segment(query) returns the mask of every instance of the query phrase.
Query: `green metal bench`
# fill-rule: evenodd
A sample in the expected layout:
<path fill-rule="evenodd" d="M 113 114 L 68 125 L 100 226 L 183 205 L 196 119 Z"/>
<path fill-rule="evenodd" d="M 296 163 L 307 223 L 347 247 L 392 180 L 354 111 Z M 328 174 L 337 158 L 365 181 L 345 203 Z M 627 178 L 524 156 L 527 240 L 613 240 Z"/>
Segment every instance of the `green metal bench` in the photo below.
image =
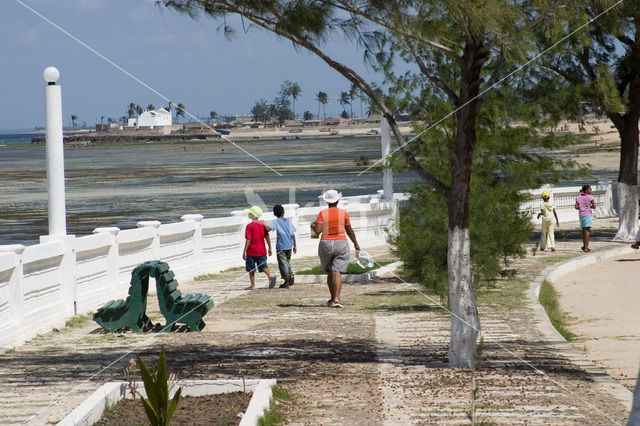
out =
<path fill-rule="evenodd" d="M 156 287 L 159 307 L 166 320 L 166 323 L 162 331 L 170 331 L 173 325 L 177 323 L 186 324 L 191 331 L 201 331 L 206 325 L 202 318 L 213 306 L 213 302 L 209 296 L 205 294 L 188 294 L 184 295 L 177 289 L 178 285 L 173 272 L 169 270 L 168 265 L 156 278 Z"/>
<path fill-rule="evenodd" d="M 145 332 L 153 329 L 153 324 L 146 315 L 147 295 L 150 275 L 155 278 L 159 308 L 167 322 L 161 331 L 170 331 L 174 324 L 178 323 L 185 324 L 193 331 L 200 331 L 206 326 L 202 318 L 213 306 L 213 302 L 209 296 L 204 294 L 188 294 L 183 296 L 177 288 L 178 284 L 167 263 L 159 261 L 148 261 L 136 267 L 132 272 L 131 284 L 129 290 L 129 297 L 125 300 L 113 300 L 97 310 L 93 317 L 96 322 L 108 331 L 113 332 L 128 326 L 136 332 Z"/>
<path fill-rule="evenodd" d="M 119 299 L 110 301 L 105 305 L 97 310 L 93 317 L 96 322 L 109 332 L 113 332 L 128 327 L 137 332 L 146 332 L 153 328 L 153 324 L 147 316 L 146 311 L 149 275 L 147 265 L 143 264 L 135 268 L 132 272 L 132 276 L 129 289 L 129 295 L 125 300 Z"/>

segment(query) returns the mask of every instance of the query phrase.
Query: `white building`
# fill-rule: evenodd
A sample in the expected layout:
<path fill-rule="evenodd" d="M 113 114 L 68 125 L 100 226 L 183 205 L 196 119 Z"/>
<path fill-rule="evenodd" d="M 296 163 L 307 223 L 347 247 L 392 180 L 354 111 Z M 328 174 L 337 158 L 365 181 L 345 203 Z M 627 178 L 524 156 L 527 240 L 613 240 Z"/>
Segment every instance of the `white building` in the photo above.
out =
<path fill-rule="evenodd" d="M 145 111 L 138 117 L 137 122 L 137 127 L 145 127 L 154 128 L 160 126 L 172 126 L 172 116 L 166 109 L 161 108 L 154 111 Z"/>

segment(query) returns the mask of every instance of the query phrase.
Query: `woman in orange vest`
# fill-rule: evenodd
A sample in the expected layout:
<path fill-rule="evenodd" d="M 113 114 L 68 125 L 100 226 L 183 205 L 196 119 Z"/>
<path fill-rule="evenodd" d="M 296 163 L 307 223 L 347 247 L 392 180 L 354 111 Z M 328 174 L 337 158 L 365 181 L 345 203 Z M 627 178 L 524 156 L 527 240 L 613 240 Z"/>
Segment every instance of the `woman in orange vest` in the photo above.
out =
<path fill-rule="evenodd" d="M 327 273 L 327 283 L 330 291 L 331 299 L 327 302 L 327 306 L 341 308 L 340 296 L 342 284 L 342 273 L 346 273 L 350 258 L 350 251 L 346 236 L 352 241 L 355 249 L 360 250 L 347 212 L 337 207 L 342 194 L 335 190 L 328 190 L 321 196 L 329 206 L 319 213 L 316 221 L 311 224 L 315 232 L 322 235 L 318 248 L 318 253 L 322 269 Z"/>

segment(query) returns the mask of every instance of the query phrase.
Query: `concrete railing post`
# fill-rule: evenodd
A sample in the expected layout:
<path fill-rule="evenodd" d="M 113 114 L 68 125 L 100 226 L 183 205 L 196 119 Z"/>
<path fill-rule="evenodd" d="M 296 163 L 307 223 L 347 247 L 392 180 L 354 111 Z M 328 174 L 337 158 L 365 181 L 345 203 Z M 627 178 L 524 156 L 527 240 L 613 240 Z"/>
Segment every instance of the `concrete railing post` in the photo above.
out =
<path fill-rule="evenodd" d="M 8 245 L 0 246 L 0 253 L 13 253 L 14 257 L 13 261 L 15 268 L 13 273 L 8 281 L 8 285 L 9 295 L 8 293 L 9 314 L 10 318 L 14 321 L 17 326 L 17 330 L 13 330 L 8 334 L 13 334 L 12 338 L 4 335 L 2 340 L 7 337 L 11 343 L 8 346 L 12 347 L 23 343 L 25 339 L 25 332 L 23 324 L 23 319 L 25 312 L 23 306 L 23 278 L 22 255 L 26 247 L 20 244 Z"/>
<path fill-rule="evenodd" d="M 381 164 L 383 168 L 383 199 L 390 202 L 393 198 L 393 175 L 391 169 L 387 167 L 389 160 L 391 140 L 391 133 L 389 124 L 383 116 L 381 119 L 381 157 L 382 159 Z"/>
<path fill-rule="evenodd" d="M 94 234 L 110 234 L 110 247 L 107 256 L 107 277 L 108 281 L 111 285 L 114 294 L 117 292 L 120 266 L 119 261 L 119 247 L 117 242 L 117 238 L 120 228 L 116 227 L 100 227 L 93 230 Z"/>
<path fill-rule="evenodd" d="M 138 228 L 155 228 L 155 235 L 152 242 L 151 247 L 152 256 L 154 260 L 160 260 L 160 240 L 158 232 L 158 228 L 160 227 L 161 223 L 160 221 L 140 221 L 136 223 Z"/>
<path fill-rule="evenodd" d="M 194 275 L 200 274 L 203 270 L 204 263 L 203 252 L 202 224 L 202 219 L 205 217 L 201 214 L 186 214 L 181 216 L 182 222 L 194 222 L 196 225 L 193 236 L 193 249 L 196 262 L 198 269 L 197 271 L 194 271 Z"/>

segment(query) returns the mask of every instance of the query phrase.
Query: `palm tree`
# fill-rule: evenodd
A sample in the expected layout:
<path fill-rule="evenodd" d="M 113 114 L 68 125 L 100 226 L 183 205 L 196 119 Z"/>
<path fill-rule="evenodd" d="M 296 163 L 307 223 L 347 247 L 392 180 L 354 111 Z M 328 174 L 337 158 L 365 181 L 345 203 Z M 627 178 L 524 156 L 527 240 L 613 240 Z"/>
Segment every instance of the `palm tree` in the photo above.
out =
<path fill-rule="evenodd" d="M 105 117 L 103 114 L 100 118 L 100 120 L 101 126 L 103 123 L 103 121 Z"/>
<path fill-rule="evenodd" d="M 136 112 L 137 116 L 138 116 L 144 112 L 144 110 L 140 105 L 136 105 Z"/>
<path fill-rule="evenodd" d="M 130 103 L 128 107 L 128 111 L 127 114 L 128 118 L 132 118 L 135 116 L 136 110 L 136 106 L 134 103 Z"/>
<path fill-rule="evenodd" d="M 153 104 L 149 104 L 147 107 L 147 110 L 150 111 L 154 111 L 156 109 L 154 105 Z"/>
<path fill-rule="evenodd" d="M 353 102 L 356 98 L 358 96 L 358 92 L 359 90 L 355 84 L 352 84 L 349 91 L 350 107 L 350 111 L 351 117 L 354 117 L 353 112 Z"/>
<path fill-rule="evenodd" d="M 179 117 L 184 117 L 186 109 L 186 108 L 182 103 L 178 103 L 177 107 L 176 108 L 176 118 L 179 123 L 178 118 Z"/>
<path fill-rule="evenodd" d="M 209 115 L 210 119 L 210 121 L 211 121 L 215 120 L 218 116 L 217 112 L 213 111 L 211 111 Z"/>
<path fill-rule="evenodd" d="M 320 91 L 316 94 L 316 100 L 319 104 L 318 109 L 318 119 L 320 116 L 320 105 L 322 105 L 323 113 L 325 120 L 326 118 L 326 114 L 324 110 L 324 106 L 328 103 L 328 96 L 326 92 Z"/>
<path fill-rule="evenodd" d="M 71 115 L 72 127 L 75 128 L 76 128 L 76 120 L 79 118 L 75 115 Z"/>
<path fill-rule="evenodd" d="M 343 112 L 347 112 L 345 110 L 345 106 L 348 105 L 350 105 L 349 97 L 349 93 L 344 91 L 342 91 L 339 96 L 339 97 L 338 101 L 342 108 L 343 108 Z"/>
<path fill-rule="evenodd" d="M 295 117 L 295 100 L 301 95 L 302 91 L 301 87 L 295 82 L 291 83 L 290 83 L 288 92 L 292 99 L 292 108 L 294 115 L 294 119 Z"/>

